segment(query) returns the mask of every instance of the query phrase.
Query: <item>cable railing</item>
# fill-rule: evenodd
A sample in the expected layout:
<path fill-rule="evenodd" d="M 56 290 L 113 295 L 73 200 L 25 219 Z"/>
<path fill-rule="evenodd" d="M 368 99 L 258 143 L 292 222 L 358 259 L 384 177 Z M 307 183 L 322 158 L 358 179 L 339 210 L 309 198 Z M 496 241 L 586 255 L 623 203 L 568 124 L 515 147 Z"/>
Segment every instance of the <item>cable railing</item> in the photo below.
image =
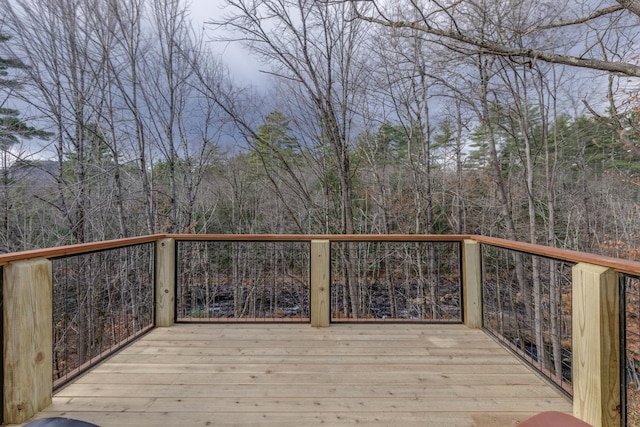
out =
<path fill-rule="evenodd" d="M 553 259 L 489 245 L 482 245 L 482 268 L 483 324 L 485 329 L 528 364 L 538 371 L 569 396 L 572 394 L 572 372 L 571 368 L 572 348 L 572 326 L 571 309 L 572 279 L 571 270 L 575 263 Z"/>
<path fill-rule="evenodd" d="M 54 388 L 61 386 L 152 327 L 154 320 L 154 246 L 152 242 L 79 254 L 52 259 L 53 297 L 53 374 Z"/>
<path fill-rule="evenodd" d="M 3 282 L 4 276 L 3 266 L 0 264 L 0 308 L 3 310 L 0 310 L 0 339 L 2 339 L 3 345 L 5 341 L 4 336 L 4 307 L 3 292 L 4 286 Z M 4 371 L 4 351 L 0 353 L 0 402 L 5 402 L 4 377 L 5 379 Z M 0 425 L 2 425 L 4 421 L 4 411 L 0 411 Z"/>
<path fill-rule="evenodd" d="M 623 391 L 624 403 L 622 412 L 624 425 L 631 427 L 640 425 L 640 276 L 620 274 L 620 282 L 622 291 L 623 313 L 621 321 L 623 327 L 621 328 L 622 356 L 623 365 L 621 382 Z"/>
<path fill-rule="evenodd" d="M 378 241 L 372 240 L 352 242 L 341 241 L 331 243 L 331 318 L 332 322 L 359 321 L 407 321 L 462 322 L 462 292 L 460 242 L 440 242 L 418 241 L 410 242 Z"/>
<path fill-rule="evenodd" d="M 176 246 L 176 282 L 177 321 L 309 321 L 309 242 L 300 241 L 177 241 Z"/>
<path fill-rule="evenodd" d="M 311 278 L 310 244 L 314 236 L 287 236 L 287 240 L 277 240 L 266 236 L 259 240 L 250 240 L 250 236 L 198 236 L 198 240 L 190 240 L 186 235 L 176 240 L 176 322 L 310 321 Z M 346 236 L 330 236 L 330 293 L 331 321 L 419 321 L 462 322 L 462 295 L 460 241 L 431 241 L 414 237 L 415 241 L 394 241 L 394 236 L 359 236 L 356 240 L 348 241 Z"/>

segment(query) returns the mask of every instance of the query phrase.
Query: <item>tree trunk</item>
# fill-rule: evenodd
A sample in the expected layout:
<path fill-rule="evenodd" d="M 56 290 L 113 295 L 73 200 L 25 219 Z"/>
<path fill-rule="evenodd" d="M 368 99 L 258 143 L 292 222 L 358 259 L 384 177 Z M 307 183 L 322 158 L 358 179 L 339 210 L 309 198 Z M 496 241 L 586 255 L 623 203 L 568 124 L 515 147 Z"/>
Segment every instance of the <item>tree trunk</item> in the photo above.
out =
<path fill-rule="evenodd" d="M 492 170 L 492 175 L 505 225 L 505 231 L 508 239 L 513 240 L 517 240 L 518 238 L 504 181 L 498 156 L 496 140 L 491 119 L 488 99 L 489 71 L 489 60 L 483 56 L 479 56 L 478 64 L 480 77 L 481 93 L 481 98 L 480 100 L 482 108 L 481 121 L 483 127 L 487 133 L 487 139 L 489 150 L 490 165 Z M 523 259 L 521 253 L 517 252 L 513 254 L 516 274 L 516 279 L 523 297 L 526 319 L 533 319 L 531 294 L 525 287 L 525 275 Z"/>

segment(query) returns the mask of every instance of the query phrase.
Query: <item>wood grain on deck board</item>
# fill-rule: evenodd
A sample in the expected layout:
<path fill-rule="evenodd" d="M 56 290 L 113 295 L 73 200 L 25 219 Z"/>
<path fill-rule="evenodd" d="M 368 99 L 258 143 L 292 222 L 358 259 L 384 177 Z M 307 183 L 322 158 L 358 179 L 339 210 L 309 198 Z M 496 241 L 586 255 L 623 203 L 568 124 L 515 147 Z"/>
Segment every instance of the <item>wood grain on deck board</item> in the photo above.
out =
<path fill-rule="evenodd" d="M 503 426 L 513 425 L 535 413 L 547 410 L 571 412 L 570 402 L 518 360 L 481 331 L 466 329 L 463 325 L 335 324 L 328 328 L 314 329 L 305 324 L 215 324 L 211 325 L 189 324 L 155 330 L 58 392 L 51 406 L 37 417 L 62 416 L 87 420 L 103 426 L 200 425 L 370 425 L 487 426 L 499 419 Z"/>

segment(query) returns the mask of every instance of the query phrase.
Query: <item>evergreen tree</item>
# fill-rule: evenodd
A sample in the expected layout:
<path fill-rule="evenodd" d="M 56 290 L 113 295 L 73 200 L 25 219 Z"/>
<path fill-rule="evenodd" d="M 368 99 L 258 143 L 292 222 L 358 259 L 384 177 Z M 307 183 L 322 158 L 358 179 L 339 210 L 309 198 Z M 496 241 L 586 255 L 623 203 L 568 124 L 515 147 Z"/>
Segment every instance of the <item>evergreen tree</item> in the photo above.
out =
<path fill-rule="evenodd" d="M 12 145 L 18 142 L 20 138 L 45 137 L 47 133 L 30 126 L 18 117 L 20 111 L 5 106 L 13 91 L 20 88 L 20 84 L 16 80 L 11 78 L 9 71 L 12 69 L 22 69 L 27 68 L 25 64 L 17 59 L 0 56 L 0 147 L 4 152 Z M 0 43 L 6 43 L 9 39 L 8 35 L 0 34 Z"/>
<path fill-rule="evenodd" d="M 16 241 L 10 234 L 10 210 L 12 205 L 10 192 L 12 180 L 11 166 L 18 157 L 10 149 L 22 139 L 39 138 L 45 138 L 48 134 L 29 125 L 19 118 L 19 111 L 13 108 L 8 108 L 6 104 L 14 91 L 20 88 L 20 83 L 10 76 L 10 69 L 23 69 L 27 66 L 19 59 L 7 58 L 0 55 L 0 182 L 0 204 L 1 213 L 0 244 L 0 252 L 17 250 Z M 8 36 L 0 33 L 0 43 L 5 43 L 9 40 Z"/>
<path fill-rule="evenodd" d="M 293 159 L 298 147 L 298 141 L 292 133 L 288 118 L 281 111 L 271 111 L 265 118 L 265 123 L 259 126 L 256 132 L 256 138 L 253 142 L 254 148 L 252 155 L 252 161 L 258 164 L 263 164 L 265 168 L 275 167 L 277 163 L 288 163 Z"/>

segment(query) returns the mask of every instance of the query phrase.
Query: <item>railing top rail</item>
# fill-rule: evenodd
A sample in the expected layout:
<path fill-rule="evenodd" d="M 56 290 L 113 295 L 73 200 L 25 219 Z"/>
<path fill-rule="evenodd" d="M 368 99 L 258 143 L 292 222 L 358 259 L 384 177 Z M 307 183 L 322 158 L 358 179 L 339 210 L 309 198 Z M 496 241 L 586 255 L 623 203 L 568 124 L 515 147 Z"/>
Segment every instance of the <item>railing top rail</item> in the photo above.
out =
<path fill-rule="evenodd" d="M 0 254 L 0 265 L 5 265 L 13 261 L 23 260 L 35 258 L 53 258 L 111 249 L 139 244 L 154 242 L 164 238 L 172 238 L 183 241 L 307 241 L 316 240 L 349 241 L 409 242 L 422 241 L 429 241 L 454 242 L 472 238 L 467 235 L 419 235 L 397 234 L 392 235 L 370 234 L 351 235 L 297 234 L 172 234 L 155 234 L 144 236 L 118 239 L 56 247 L 10 253 Z"/>
<path fill-rule="evenodd" d="M 343 234 L 339 235 L 335 234 L 246 234 L 242 235 L 228 234 L 173 234 L 167 236 L 177 240 L 188 241 L 293 241 L 301 241 L 322 240 L 356 242 L 367 242 L 371 241 L 380 242 L 458 242 L 472 237 L 468 235 L 427 235 L 405 234 Z"/>
<path fill-rule="evenodd" d="M 172 238 L 182 241 L 298 241 L 324 240 L 350 242 L 365 242 L 369 241 L 384 242 L 459 242 L 468 239 L 503 248 L 570 262 L 582 262 L 600 265 L 611 268 L 621 272 L 640 276 L 640 262 L 633 261 L 528 243 L 477 235 L 457 235 L 373 234 L 341 235 L 327 234 L 200 234 L 157 234 L 152 235 L 49 248 L 4 254 L 0 255 L 0 266 L 13 261 L 35 258 L 52 258 L 103 250 L 139 244 L 155 242 L 163 238 Z"/>
<path fill-rule="evenodd" d="M 640 275 L 640 262 L 632 261 L 605 256 L 586 253 L 565 249 L 556 248 L 535 244 L 514 241 L 498 238 L 475 235 L 470 238 L 476 241 L 494 246 L 560 260 L 578 263 L 581 262 L 599 265 L 606 267 L 611 268 L 620 272 L 636 275 Z"/>
<path fill-rule="evenodd" d="M 13 261 L 25 260 L 35 258 L 53 258 L 117 248 L 122 247 L 154 242 L 167 236 L 163 234 L 152 235 L 103 241 L 88 243 L 33 250 L 12 253 L 0 254 L 0 265 L 5 265 Z"/>

